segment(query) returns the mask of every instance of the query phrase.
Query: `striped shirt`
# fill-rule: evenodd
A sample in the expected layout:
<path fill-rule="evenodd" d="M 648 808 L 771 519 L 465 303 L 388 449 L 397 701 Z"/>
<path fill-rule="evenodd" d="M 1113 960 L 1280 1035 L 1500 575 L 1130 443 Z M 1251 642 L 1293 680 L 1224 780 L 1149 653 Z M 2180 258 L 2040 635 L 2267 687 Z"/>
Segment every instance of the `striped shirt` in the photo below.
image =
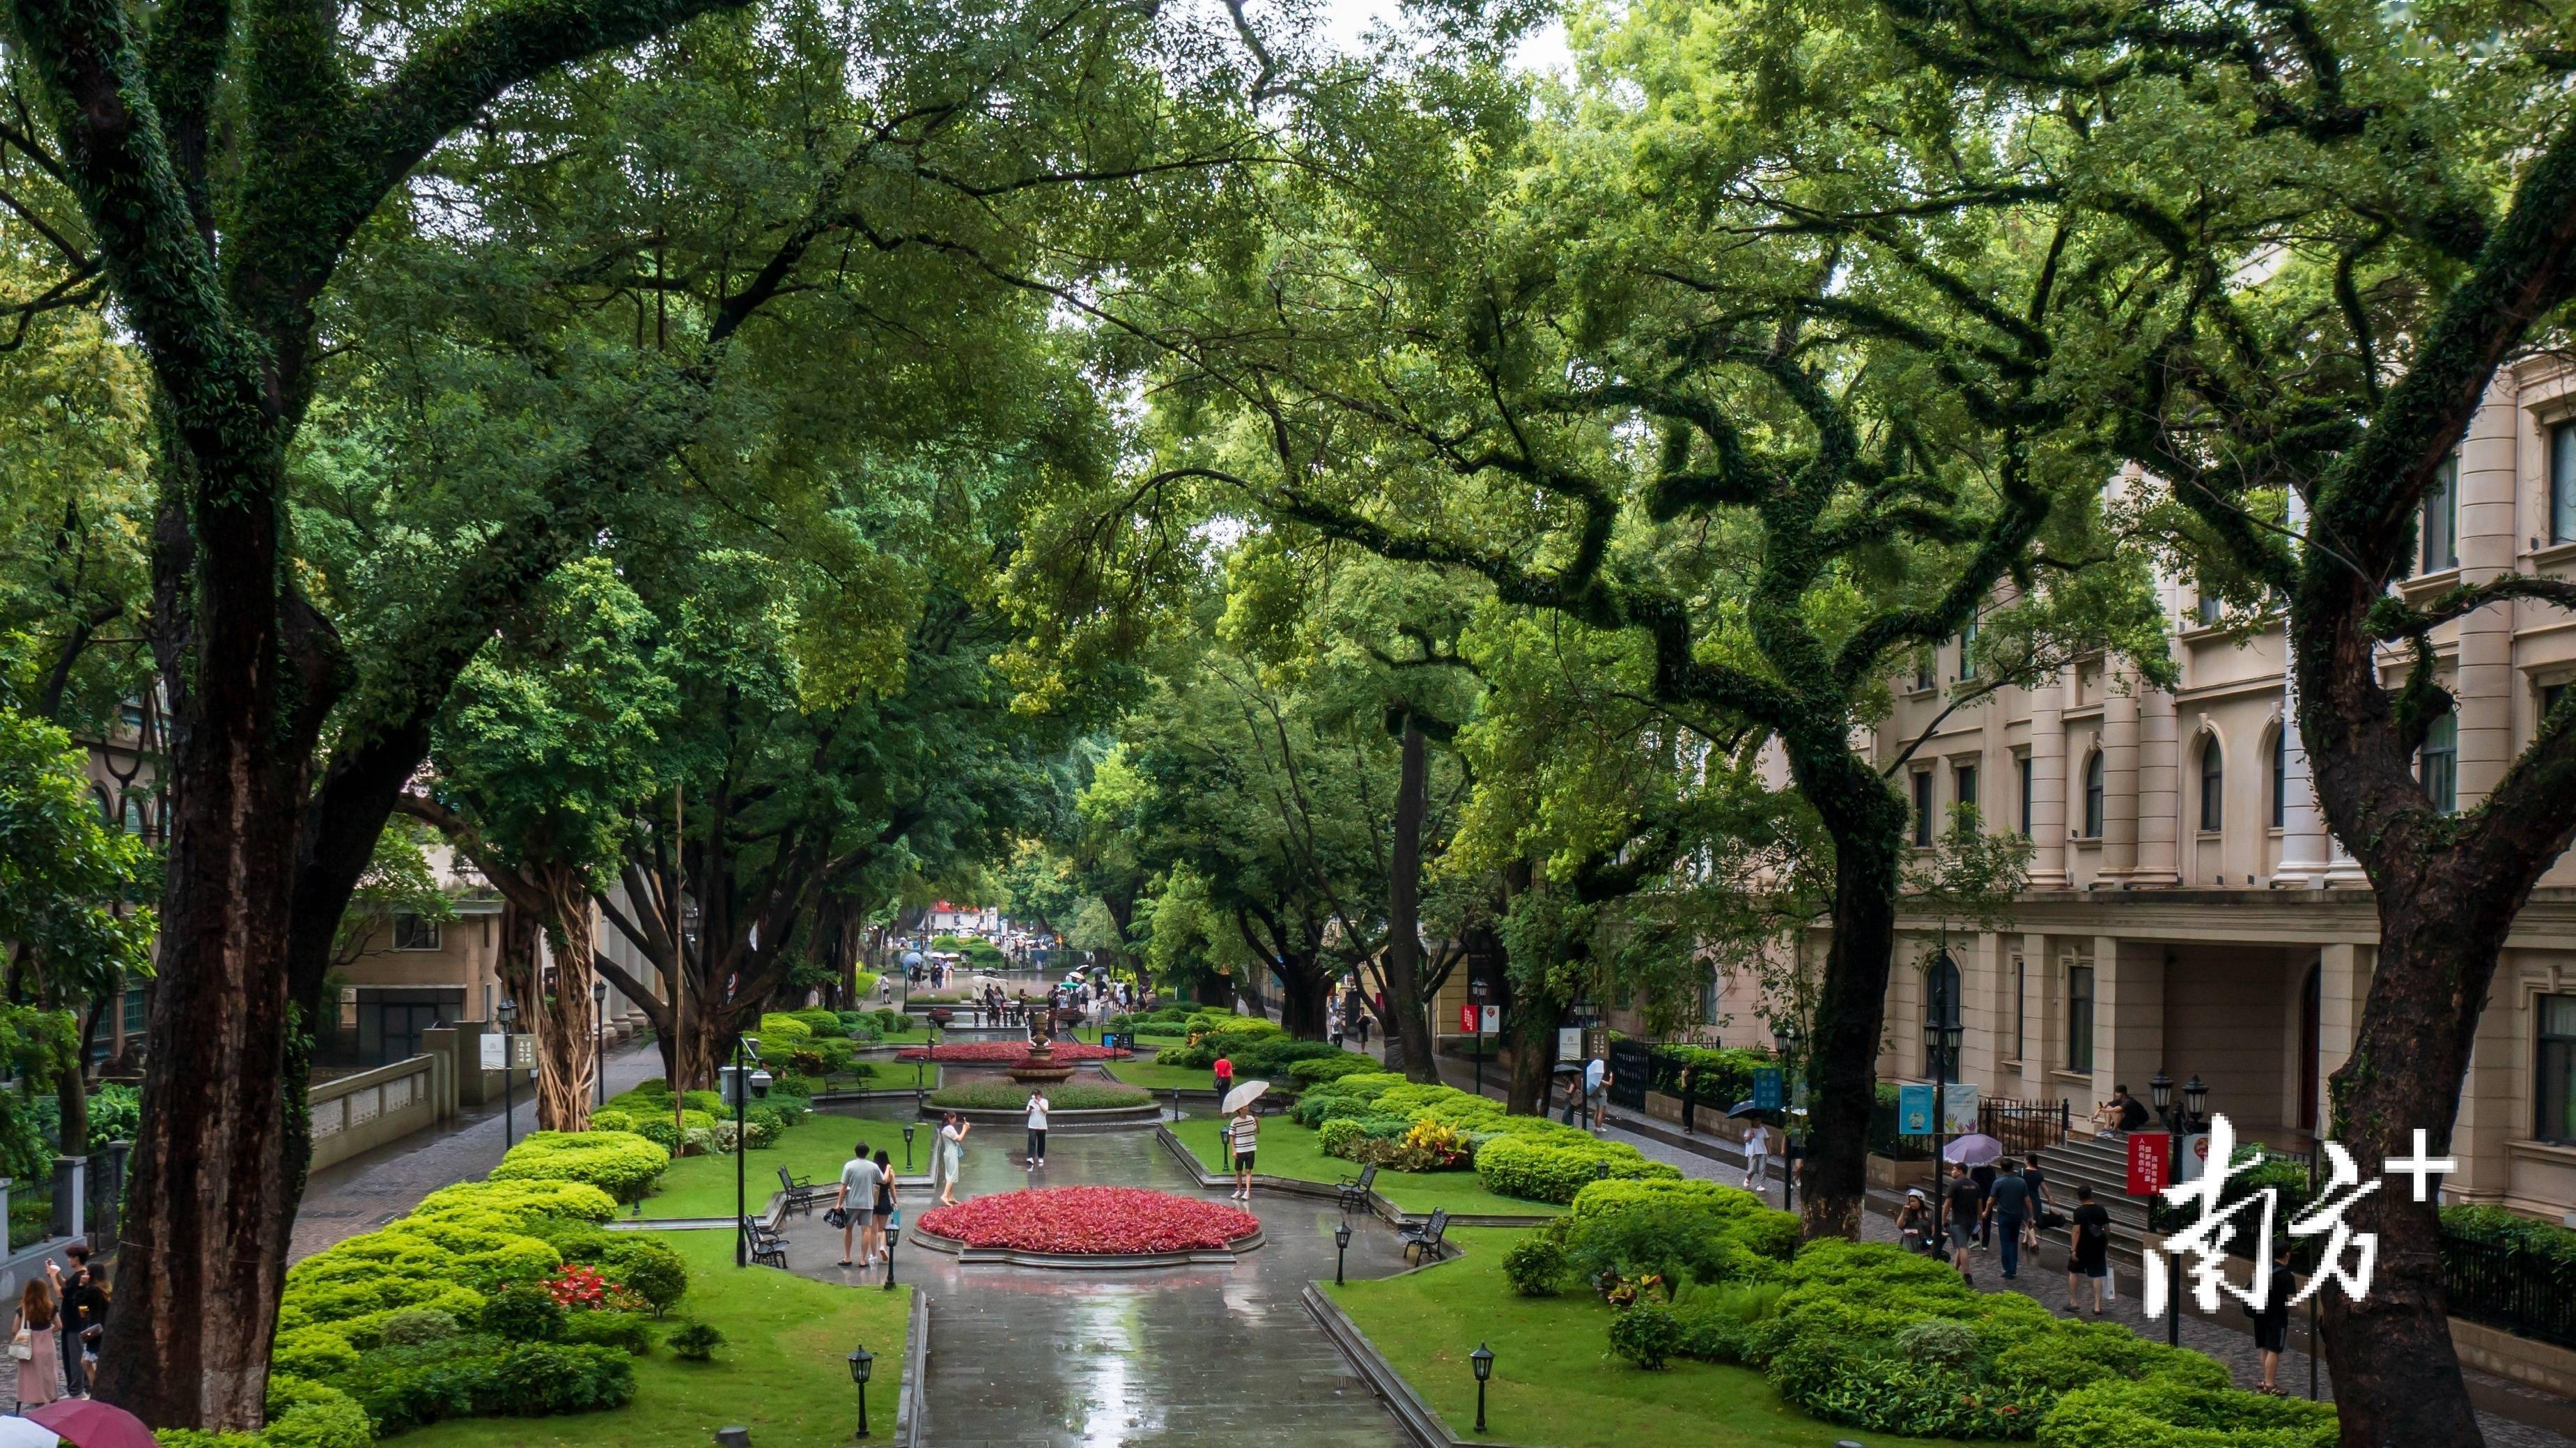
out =
<path fill-rule="evenodd" d="M 1229 1130 L 1230 1143 L 1233 1150 L 1238 1155 L 1250 1153 L 1255 1150 L 1258 1130 L 1256 1118 L 1248 1114 L 1236 1116 L 1230 1123 Z"/>

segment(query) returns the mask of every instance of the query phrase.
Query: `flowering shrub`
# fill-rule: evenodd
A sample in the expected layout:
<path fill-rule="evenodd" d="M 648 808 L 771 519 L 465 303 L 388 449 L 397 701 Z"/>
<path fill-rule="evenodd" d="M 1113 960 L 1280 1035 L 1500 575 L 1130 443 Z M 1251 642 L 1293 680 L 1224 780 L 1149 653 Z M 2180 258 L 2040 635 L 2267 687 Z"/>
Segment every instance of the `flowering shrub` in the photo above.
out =
<path fill-rule="evenodd" d="M 943 1044 L 934 1048 L 914 1047 L 900 1050 L 895 1059 L 900 1062 L 931 1061 L 964 1063 L 1016 1065 L 1029 1055 L 1028 1045 L 1015 1041 Z M 1129 1054 L 1123 1050 L 1114 1051 L 1097 1046 L 1068 1040 L 1059 1040 L 1053 1044 L 1052 1059 L 1059 1064 L 1108 1059 L 1127 1059 Z"/>
<path fill-rule="evenodd" d="M 618 1299 L 632 1299 L 622 1285 L 610 1280 L 595 1268 L 580 1263 L 566 1263 L 543 1283 L 557 1305 L 570 1311 L 596 1310 L 618 1306 Z"/>
<path fill-rule="evenodd" d="M 1089 1186 L 1028 1190 L 990 1195 L 931 1211 L 920 1220 L 920 1230 L 980 1248 L 1006 1248 L 1062 1254 L 1126 1254 L 1219 1249 L 1258 1230 L 1260 1222 L 1252 1214 L 1208 1201 L 1148 1190 Z"/>

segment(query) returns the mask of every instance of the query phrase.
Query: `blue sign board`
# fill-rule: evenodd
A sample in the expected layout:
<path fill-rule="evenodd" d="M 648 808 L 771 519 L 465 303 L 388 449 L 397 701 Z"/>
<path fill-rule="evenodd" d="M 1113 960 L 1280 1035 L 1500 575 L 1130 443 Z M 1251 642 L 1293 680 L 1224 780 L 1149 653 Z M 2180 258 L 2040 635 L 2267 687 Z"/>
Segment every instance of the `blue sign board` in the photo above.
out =
<path fill-rule="evenodd" d="M 1753 1104 L 1757 1109 L 1778 1110 L 1783 1107 L 1783 1072 L 1778 1068 L 1757 1068 L 1753 1074 Z"/>
<path fill-rule="evenodd" d="M 1928 1136 L 1934 1134 L 1935 1089 L 1931 1084 L 1909 1085 L 1899 1086 L 1898 1117 L 1898 1134 L 1909 1136 Z"/>

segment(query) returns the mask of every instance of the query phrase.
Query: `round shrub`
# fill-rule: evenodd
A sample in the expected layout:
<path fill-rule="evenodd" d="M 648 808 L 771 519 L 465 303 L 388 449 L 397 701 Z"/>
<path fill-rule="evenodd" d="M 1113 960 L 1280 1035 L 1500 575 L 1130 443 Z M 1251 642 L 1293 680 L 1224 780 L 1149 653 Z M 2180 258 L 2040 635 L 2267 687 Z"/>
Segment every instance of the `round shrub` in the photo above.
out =
<path fill-rule="evenodd" d="M 1374 1071 L 1378 1064 L 1368 1057 L 1354 1052 L 1341 1051 L 1329 1056 L 1316 1056 L 1291 1062 L 1288 1072 L 1290 1077 L 1303 1087 Z"/>
<path fill-rule="evenodd" d="M 358 1365 L 359 1353 L 346 1338 L 323 1325 L 279 1333 L 272 1345 L 271 1367 L 273 1372 L 308 1379 L 320 1380 L 334 1377 Z"/>
<path fill-rule="evenodd" d="M 1516 1244 L 1502 1257 L 1502 1269 L 1515 1294 L 1528 1297 L 1552 1296 L 1558 1292 L 1569 1270 L 1569 1263 L 1563 1247 L 1546 1237 L 1534 1235 Z"/>
<path fill-rule="evenodd" d="M 1681 1178 L 1681 1173 L 1671 1165 L 1647 1160 L 1633 1148 L 1622 1144 L 1594 1142 L 1589 1148 L 1550 1146 L 1516 1136 L 1501 1136 L 1477 1147 L 1475 1169 L 1484 1187 L 1501 1195 L 1542 1202 L 1569 1203 L 1586 1184 L 1605 1178 Z"/>
<path fill-rule="evenodd" d="M 2286 1397 L 2273 1397 L 2227 1388 L 2180 1387 L 2168 1382 L 2101 1382 L 2066 1394 L 2046 1416 L 2037 1434 L 2041 1448 L 2092 1448 L 2112 1444 L 2122 1448 L 2333 1448 L 2339 1437 L 2333 1405 Z"/>
<path fill-rule="evenodd" d="M 645 1356 L 650 1352 L 651 1336 L 648 1318 L 630 1312 L 590 1311 L 569 1314 L 566 1319 L 563 1341 L 570 1343 L 618 1349 L 632 1356 Z"/>
<path fill-rule="evenodd" d="M 261 1436 L 270 1448 L 370 1448 L 374 1438 L 368 1415 L 354 1397 L 329 1386 L 285 1373 L 269 1378 L 265 1404 L 267 1423 Z"/>
<path fill-rule="evenodd" d="M 431 1193 L 412 1214 L 415 1218 L 447 1215 L 468 1210 L 486 1210 L 522 1220 L 544 1217 L 566 1218 L 595 1223 L 604 1222 L 615 1216 L 617 1202 L 604 1191 L 585 1182 L 531 1179 L 458 1183 Z"/>
<path fill-rule="evenodd" d="M 773 1012 L 761 1015 L 757 1034 L 766 1045 L 794 1047 L 799 1044 L 812 1041 L 814 1034 L 813 1028 L 806 1022 L 791 1015 Z"/>
<path fill-rule="evenodd" d="M 661 1242 L 645 1239 L 620 1242 L 602 1258 L 612 1277 L 646 1300 L 657 1317 L 681 1299 L 688 1289 L 689 1279 L 685 1260 L 674 1250 Z"/>
<path fill-rule="evenodd" d="M 491 1294 L 485 1305 L 480 1324 L 483 1330 L 513 1342 L 545 1342 L 557 1339 L 562 1334 L 565 1312 L 543 1287 L 522 1283 Z"/>
<path fill-rule="evenodd" d="M 460 1324 L 454 1315 L 436 1308 L 417 1307 L 398 1310 L 387 1315 L 377 1330 L 383 1344 L 394 1346 L 416 1346 L 452 1338 L 460 1332 Z"/>
<path fill-rule="evenodd" d="M 591 1130 L 633 1132 L 637 1124 L 636 1117 L 628 1111 L 603 1109 L 593 1113 L 589 1125 Z"/>
<path fill-rule="evenodd" d="M 553 1180 L 587 1182 L 621 1201 L 639 1198 L 669 1163 L 670 1153 L 639 1134 L 597 1131 L 585 1133 L 536 1132 L 521 1140 L 489 1174 L 489 1180 Z"/>
<path fill-rule="evenodd" d="M 701 1322 L 692 1322 L 681 1326 L 670 1334 L 667 1340 L 668 1345 L 675 1354 L 685 1359 L 702 1362 L 710 1360 L 715 1349 L 727 1341 L 719 1329 Z"/>
<path fill-rule="evenodd" d="M 1996 1355 L 1995 1371 L 2065 1393 L 2096 1382 L 2156 1377 L 2194 1387 L 2225 1388 L 2233 1385 L 2232 1375 L 2225 1365 L 2199 1352 L 2174 1348 L 2143 1338 L 2124 1326 L 2110 1323 L 2061 1322 L 2055 1331 L 2031 1336 Z"/>
<path fill-rule="evenodd" d="M 1666 1307 L 1641 1301 L 1615 1314 L 1609 1330 L 1609 1344 L 1614 1353 L 1638 1367 L 1650 1370 L 1661 1369 L 1680 1344 L 1682 1331 L 1679 1319 Z"/>

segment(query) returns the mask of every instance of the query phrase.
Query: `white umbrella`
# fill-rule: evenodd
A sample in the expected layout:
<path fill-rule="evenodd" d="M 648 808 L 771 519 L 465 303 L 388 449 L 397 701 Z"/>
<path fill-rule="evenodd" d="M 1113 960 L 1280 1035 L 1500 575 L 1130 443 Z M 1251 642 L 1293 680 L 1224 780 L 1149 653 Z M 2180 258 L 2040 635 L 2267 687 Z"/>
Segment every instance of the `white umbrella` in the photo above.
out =
<path fill-rule="evenodd" d="M 1992 1165 L 2003 1156 L 2003 1145 L 1997 1138 L 1981 1133 L 1974 1133 L 1956 1138 L 1949 1142 L 1944 1152 L 1946 1160 L 1972 1166 Z"/>
<path fill-rule="evenodd" d="M 0 1416 L 0 1448 L 54 1448 L 63 1441 L 54 1431 L 23 1417 L 11 1416 Z"/>
<path fill-rule="evenodd" d="M 1269 1089 L 1269 1083 L 1260 1079 L 1241 1083 L 1228 1092 L 1223 1101 L 1222 1114 L 1231 1115 L 1258 1098 Z"/>

